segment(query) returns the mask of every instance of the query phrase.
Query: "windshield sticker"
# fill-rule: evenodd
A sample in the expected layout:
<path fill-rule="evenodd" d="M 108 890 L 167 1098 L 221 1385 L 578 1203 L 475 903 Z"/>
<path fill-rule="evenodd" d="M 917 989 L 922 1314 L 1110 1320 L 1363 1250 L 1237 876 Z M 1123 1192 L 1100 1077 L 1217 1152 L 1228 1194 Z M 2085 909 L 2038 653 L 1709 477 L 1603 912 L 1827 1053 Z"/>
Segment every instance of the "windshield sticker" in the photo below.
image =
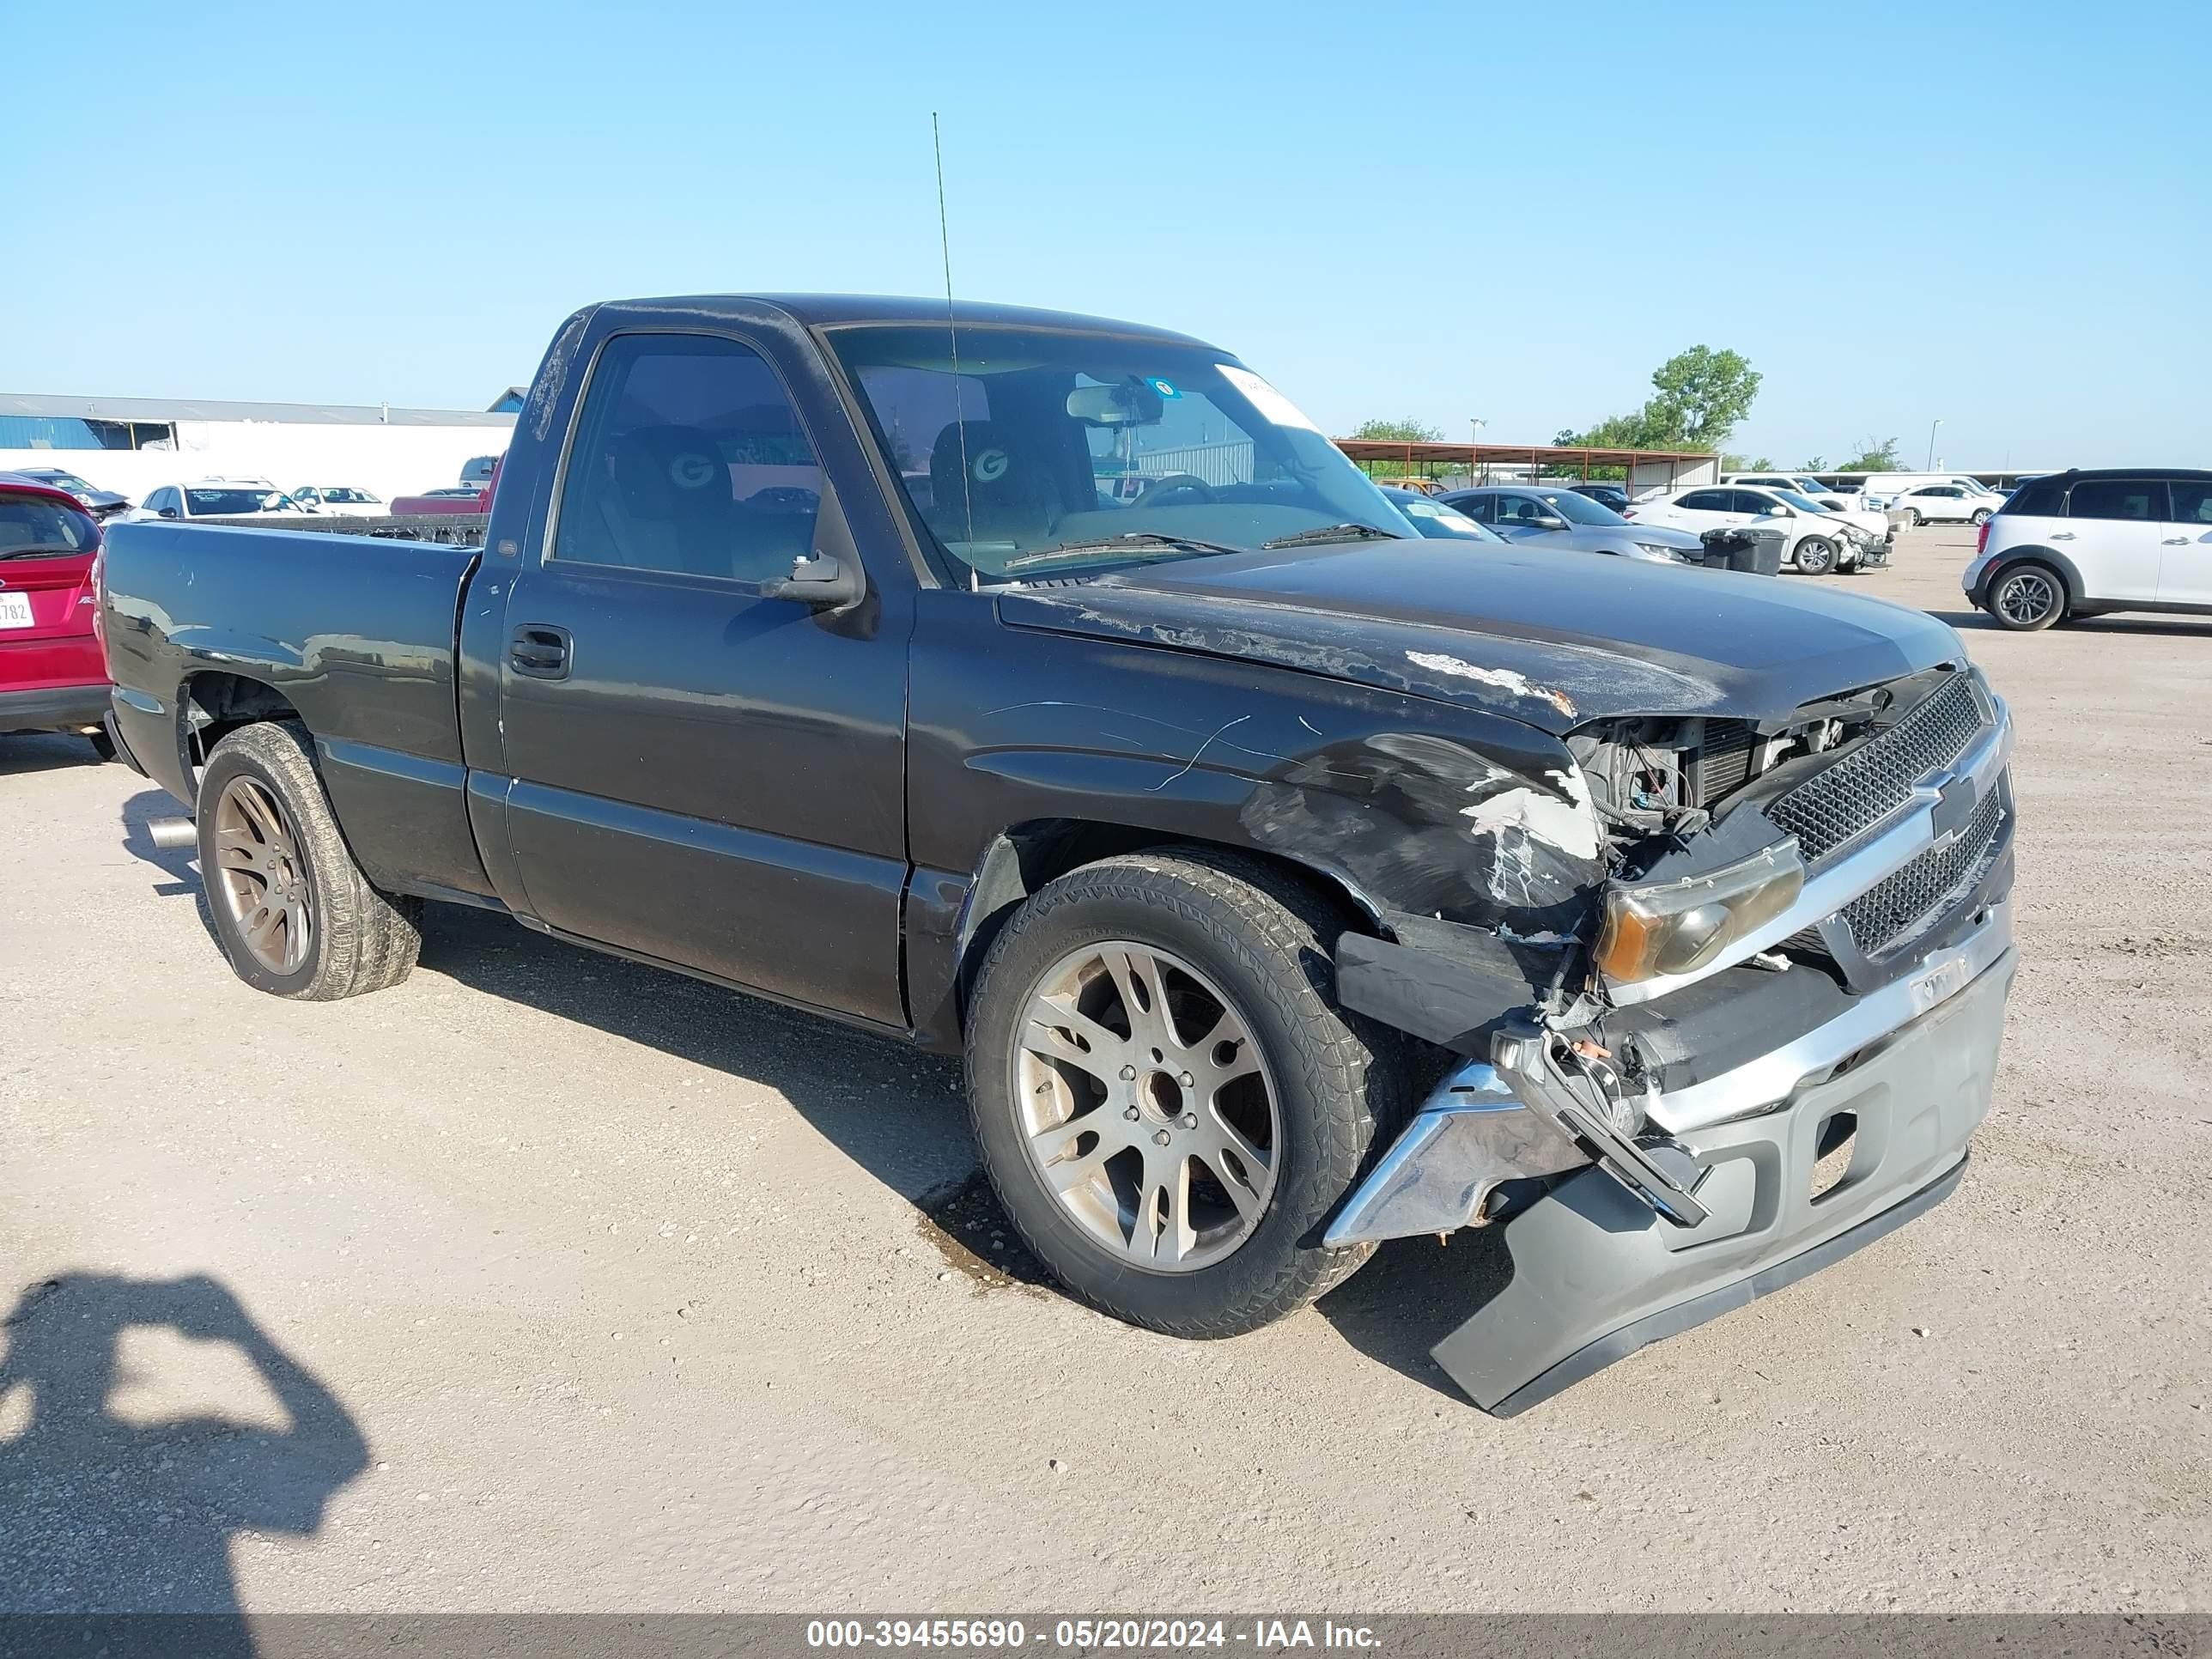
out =
<path fill-rule="evenodd" d="M 1174 385 L 1164 378 L 1152 376 L 1147 384 L 1164 399 L 1179 399 L 1182 395 Z"/>
<path fill-rule="evenodd" d="M 1320 434 L 1321 428 L 1285 396 L 1261 377 L 1239 366 L 1218 363 L 1217 368 L 1224 379 L 1252 404 L 1259 413 L 1276 426 L 1300 428 Z"/>

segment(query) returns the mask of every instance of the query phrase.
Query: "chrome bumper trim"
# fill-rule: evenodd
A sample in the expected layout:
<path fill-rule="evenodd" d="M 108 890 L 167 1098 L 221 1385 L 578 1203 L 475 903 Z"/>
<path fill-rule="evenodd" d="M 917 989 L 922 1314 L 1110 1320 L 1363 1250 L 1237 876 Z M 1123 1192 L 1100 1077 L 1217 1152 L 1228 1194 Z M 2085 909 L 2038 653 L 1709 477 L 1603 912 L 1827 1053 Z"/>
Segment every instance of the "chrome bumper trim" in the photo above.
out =
<path fill-rule="evenodd" d="M 1978 799 L 1994 788 L 2009 757 L 2014 736 L 2008 707 L 2002 698 L 1988 693 L 1996 714 L 1994 726 L 1956 767 L 1916 784 L 1909 800 L 1881 823 L 1870 829 L 1856 845 L 1809 872 L 1797 902 L 1769 922 L 1733 943 L 1710 963 L 1692 972 L 1606 987 L 1612 1003 L 1624 1007 L 1650 1002 L 1737 964 L 1802 931 L 1823 921 L 1941 842 L 1933 820 L 1944 790 L 1962 778 L 1974 781 Z"/>
<path fill-rule="evenodd" d="M 1344 1205 L 1324 1234 L 1327 1247 L 1455 1230 L 1475 1221 L 1492 1189 L 1505 1181 L 1563 1173 L 1591 1162 L 1589 1153 L 1547 1113 L 1532 1109 L 1505 1074 L 1488 1061 L 1469 1061 L 1455 1068 L 1429 1094 L 1415 1117 Z M 1924 957 L 1910 970 L 1863 998 L 1838 1018 L 1720 1076 L 1641 1102 L 1654 1127 L 1676 1137 L 1760 1114 L 1791 1099 L 1808 1079 L 1910 1027 L 1968 988 L 2005 959 L 2013 945 L 2013 908 L 2009 899 L 1992 907 L 1985 921 L 1963 941 Z M 1651 1171 L 1635 1167 L 1632 1182 L 1607 1159 L 1609 1172 L 1640 1194 L 1659 1177 L 1660 1198 L 1684 1213 L 1692 1207 L 1668 1196 L 1689 1192 L 1672 1159 Z M 1583 1127 L 1598 1123 L 1594 1115 L 1583 1112 Z"/>
<path fill-rule="evenodd" d="M 1808 1075 L 1838 1064 L 1952 999 L 1999 961 L 2013 945 L 2013 904 L 2009 897 L 1991 908 L 1986 921 L 1962 942 L 1924 957 L 1907 972 L 1864 996 L 1838 1018 L 1720 1076 L 1657 1096 L 1648 1105 L 1652 1121 L 1670 1133 L 1681 1134 L 1753 1114 L 1789 1098 Z"/>

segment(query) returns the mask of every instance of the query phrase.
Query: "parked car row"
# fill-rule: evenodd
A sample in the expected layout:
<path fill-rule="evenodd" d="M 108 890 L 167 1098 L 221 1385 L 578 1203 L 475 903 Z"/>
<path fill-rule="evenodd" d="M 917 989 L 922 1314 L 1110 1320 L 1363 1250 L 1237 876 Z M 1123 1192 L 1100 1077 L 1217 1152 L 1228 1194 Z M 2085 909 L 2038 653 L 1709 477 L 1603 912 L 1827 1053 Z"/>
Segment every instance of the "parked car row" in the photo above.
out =
<path fill-rule="evenodd" d="M 1780 538 L 1782 563 L 1808 575 L 1852 572 L 1886 562 L 1889 527 L 1881 515 L 1862 509 L 1832 508 L 1796 490 L 1737 484 L 1650 493 L 1632 503 L 1626 515 L 1635 525 L 1694 532 L 1755 529 L 1759 536 Z"/>

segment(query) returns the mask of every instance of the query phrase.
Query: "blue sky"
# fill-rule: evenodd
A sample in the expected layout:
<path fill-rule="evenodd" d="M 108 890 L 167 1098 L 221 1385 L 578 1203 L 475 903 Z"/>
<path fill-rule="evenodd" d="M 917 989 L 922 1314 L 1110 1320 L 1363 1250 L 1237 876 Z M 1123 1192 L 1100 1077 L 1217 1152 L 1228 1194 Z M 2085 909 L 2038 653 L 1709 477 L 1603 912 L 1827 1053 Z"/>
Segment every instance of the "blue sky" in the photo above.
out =
<path fill-rule="evenodd" d="M 933 293 L 942 285 L 928 117 L 943 112 L 956 283 L 963 297 L 1049 305 L 1182 327 L 1236 350 L 1335 431 L 1371 415 L 1411 415 L 1496 441 L 1533 441 L 1640 402 L 1652 367 L 1692 343 L 1741 349 L 1766 378 L 1736 448 L 1792 465 L 1893 434 L 1916 465 L 1940 416 L 1939 456 L 1954 467 L 2212 462 L 2212 7 L 2154 4 L 1434 6 L 747 3 L 246 5 L 0 0 L 12 60 L 41 64 L 39 106 L 9 124 L 16 235 L 0 270 L 0 391 L 477 405 L 531 374 L 556 320 L 584 301 L 636 294 L 811 289 Z M 53 189 L 47 235 L 24 234 L 30 180 Z"/>

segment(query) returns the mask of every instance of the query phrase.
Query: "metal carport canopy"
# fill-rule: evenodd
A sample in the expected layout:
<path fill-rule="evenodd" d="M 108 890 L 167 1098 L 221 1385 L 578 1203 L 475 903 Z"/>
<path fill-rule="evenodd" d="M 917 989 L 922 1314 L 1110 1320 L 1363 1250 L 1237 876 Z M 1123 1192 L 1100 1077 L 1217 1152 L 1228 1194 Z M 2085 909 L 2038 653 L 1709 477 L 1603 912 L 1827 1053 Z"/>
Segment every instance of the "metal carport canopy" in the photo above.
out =
<path fill-rule="evenodd" d="M 1710 452 L 1640 450 L 1337 438 L 1332 441 L 1352 459 L 1364 463 L 1397 463 L 1408 469 L 1507 465 L 1533 466 L 1540 475 L 1572 473 L 1586 478 L 1592 467 L 1621 467 L 1631 482 L 1686 485 L 1717 482 L 1720 458 Z"/>

